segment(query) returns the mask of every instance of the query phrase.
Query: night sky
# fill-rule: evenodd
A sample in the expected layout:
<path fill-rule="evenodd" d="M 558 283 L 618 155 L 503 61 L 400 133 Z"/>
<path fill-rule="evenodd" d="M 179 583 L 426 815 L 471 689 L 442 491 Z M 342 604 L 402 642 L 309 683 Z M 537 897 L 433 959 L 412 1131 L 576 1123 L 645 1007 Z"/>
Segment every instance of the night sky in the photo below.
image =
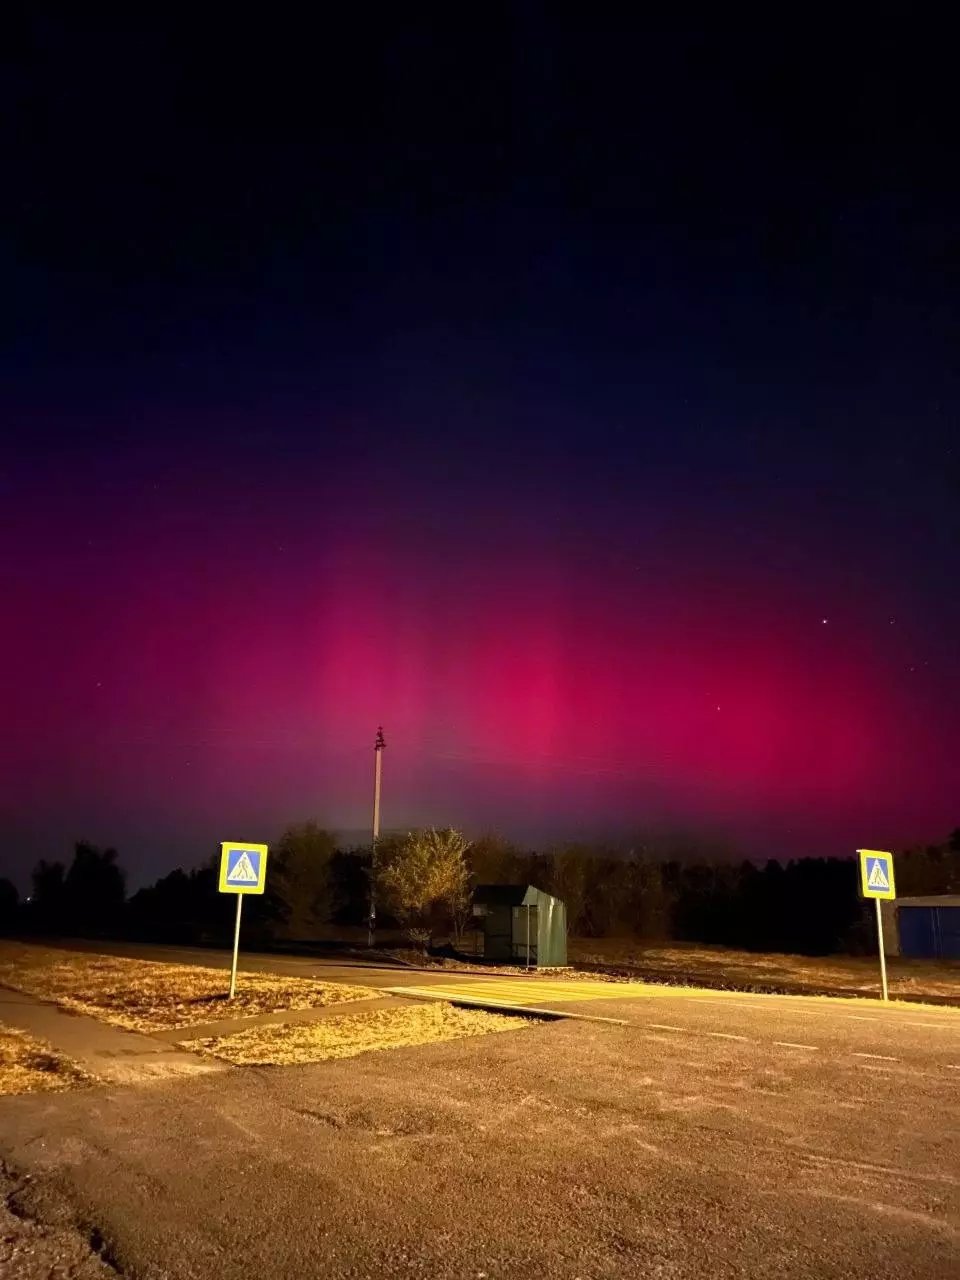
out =
<path fill-rule="evenodd" d="M 384 823 L 496 828 L 521 840 L 669 833 L 757 857 L 833 854 L 942 838 L 959 823 L 960 234 L 954 53 L 946 33 L 869 16 L 850 30 L 777 15 L 775 25 L 621 24 L 589 7 L 534 4 L 349 6 L 350 17 L 298 28 L 265 9 L 188 22 L 132 10 L 105 21 L 42 5 L 24 6 L 4 49 L 0 532 L 0 808 L 5 862 L 22 885 L 37 856 L 65 857 L 79 836 L 118 846 L 133 885 L 205 857 L 220 838 L 274 839 L 284 823 L 313 816 L 344 832 L 368 825 L 376 725 L 385 725 Z"/>

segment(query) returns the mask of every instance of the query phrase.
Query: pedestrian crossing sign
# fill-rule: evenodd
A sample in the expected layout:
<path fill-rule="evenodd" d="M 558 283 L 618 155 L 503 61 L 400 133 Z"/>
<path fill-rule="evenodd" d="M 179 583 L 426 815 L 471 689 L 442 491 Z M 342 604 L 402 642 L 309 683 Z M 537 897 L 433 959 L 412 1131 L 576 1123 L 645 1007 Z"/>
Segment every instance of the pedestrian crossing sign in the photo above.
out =
<path fill-rule="evenodd" d="M 265 889 L 265 879 L 268 845 L 224 841 L 221 845 L 221 857 L 219 887 L 220 893 L 263 894 Z"/>
<path fill-rule="evenodd" d="M 880 851 L 863 849 L 858 851 L 860 859 L 861 889 L 864 897 L 871 898 L 895 899 L 895 885 L 892 853 Z"/>

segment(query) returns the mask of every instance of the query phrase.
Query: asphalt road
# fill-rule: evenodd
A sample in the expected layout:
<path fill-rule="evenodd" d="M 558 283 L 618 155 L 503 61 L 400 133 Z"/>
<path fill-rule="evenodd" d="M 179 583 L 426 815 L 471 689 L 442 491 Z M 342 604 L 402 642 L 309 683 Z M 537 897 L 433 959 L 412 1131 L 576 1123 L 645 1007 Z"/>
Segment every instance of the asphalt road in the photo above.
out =
<path fill-rule="evenodd" d="M 100 1256 L 85 1233 L 67 1221 L 59 1225 L 43 1225 L 12 1212 L 9 1204 L 15 1204 L 22 1185 L 21 1181 L 8 1175 L 0 1168 L 0 1279 L 5 1280 L 95 1280 L 115 1280 L 116 1273 Z"/>
<path fill-rule="evenodd" d="M 135 1275 L 229 1279 L 304 1276 L 593 1277 L 956 1277 L 960 1268 L 960 1012 L 859 1002 L 653 990 L 646 995 L 577 1004 L 576 1009 L 625 1018 L 626 1026 L 573 1022 L 540 1023 L 517 1032 L 300 1068 L 247 1069 L 147 1088 L 116 1088 L 0 1100 L 0 1155 L 35 1175 L 19 1207 L 43 1218 L 69 1204 L 87 1229 L 98 1228 L 115 1262 Z"/>

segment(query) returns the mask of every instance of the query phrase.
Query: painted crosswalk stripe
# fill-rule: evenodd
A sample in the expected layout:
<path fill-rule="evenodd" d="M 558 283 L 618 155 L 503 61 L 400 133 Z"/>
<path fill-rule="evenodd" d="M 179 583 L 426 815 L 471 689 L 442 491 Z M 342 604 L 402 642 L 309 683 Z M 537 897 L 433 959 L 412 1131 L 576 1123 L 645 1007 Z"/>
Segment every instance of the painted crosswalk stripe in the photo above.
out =
<path fill-rule="evenodd" d="M 511 1001 L 516 1003 L 575 1002 L 631 998 L 648 998 L 651 994 L 648 989 L 619 987 L 614 984 L 549 983 L 536 980 L 511 982 L 497 980 L 458 983 L 454 986 L 437 984 L 426 987 L 411 987 L 406 990 L 419 993 L 427 992 L 448 998 Z"/>

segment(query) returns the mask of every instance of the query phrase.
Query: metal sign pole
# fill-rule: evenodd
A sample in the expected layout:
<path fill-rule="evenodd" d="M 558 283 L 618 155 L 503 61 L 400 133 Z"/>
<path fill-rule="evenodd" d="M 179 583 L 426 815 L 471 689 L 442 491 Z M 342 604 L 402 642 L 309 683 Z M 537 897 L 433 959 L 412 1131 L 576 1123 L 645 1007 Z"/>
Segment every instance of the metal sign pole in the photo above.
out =
<path fill-rule="evenodd" d="M 878 896 L 875 900 L 880 963 L 882 991 L 882 998 L 884 1002 L 888 1002 L 888 989 L 881 909 L 881 901 Z"/>
<path fill-rule="evenodd" d="M 859 849 L 861 893 L 864 898 L 874 898 L 876 905 L 876 916 L 882 992 L 882 1001 L 889 1002 L 881 904 L 881 899 L 895 901 L 896 895 L 893 854 L 887 851 L 866 849 Z"/>
<path fill-rule="evenodd" d="M 382 763 L 382 753 L 385 748 L 385 742 L 382 726 L 378 728 L 375 744 L 375 775 L 372 842 L 368 926 L 368 947 L 373 948 L 375 944 L 376 930 L 377 851 L 380 832 L 381 775 Z"/>
<path fill-rule="evenodd" d="M 233 999 L 235 995 L 241 916 L 243 893 L 236 893 L 236 913 L 234 939 L 231 974 L 229 994 L 229 999 Z"/>

